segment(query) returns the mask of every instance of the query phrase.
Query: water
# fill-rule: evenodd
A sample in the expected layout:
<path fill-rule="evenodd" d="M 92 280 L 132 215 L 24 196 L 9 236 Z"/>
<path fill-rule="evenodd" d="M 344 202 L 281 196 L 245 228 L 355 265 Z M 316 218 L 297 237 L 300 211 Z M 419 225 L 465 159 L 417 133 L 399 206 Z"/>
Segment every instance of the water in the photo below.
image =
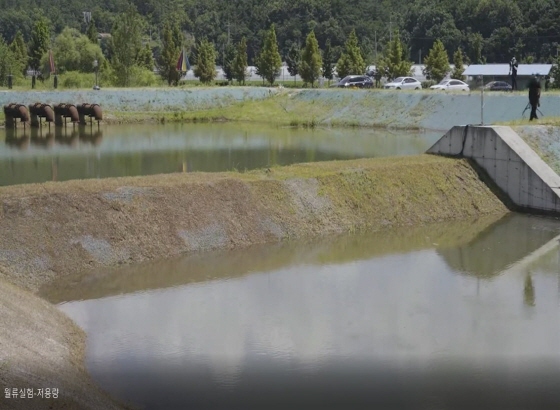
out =
<path fill-rule="evenodd" d="M 558 240 L 560 221 L 512 214 L 498 221 L 486 219 L 370 233 L 253 247 L 245 250 L 215 252 L 74 276 L 40 292 L 80 325 L 87 334 L 87 368 L 101 387 L 115 396 L 147 409 L 266 408 L 438 408 L 557 408 L 560 403 L 560 273 Z"/>
<path fill-rule="evenodd" d="M 132 126 L 116 125 L 97 127 L 55 128 L 39 130 L 35 129 L 18 129 L 16 134 L 11 130 L 2 131 L 6 137 L 0 140 L 0 186 L 44 181 L 146 175 L 165 173 L 203 171 L 211 172 L 234 170 L 240 171 L 294 163 L 401 155 L 412 155 L 422 153 L 441 137 L 441 132 L 414 133 L 382 131 L 367 129 L 319 129 L 309 130 L 238 124 L 178 124 L 174 125 L 138 125 Z"/>

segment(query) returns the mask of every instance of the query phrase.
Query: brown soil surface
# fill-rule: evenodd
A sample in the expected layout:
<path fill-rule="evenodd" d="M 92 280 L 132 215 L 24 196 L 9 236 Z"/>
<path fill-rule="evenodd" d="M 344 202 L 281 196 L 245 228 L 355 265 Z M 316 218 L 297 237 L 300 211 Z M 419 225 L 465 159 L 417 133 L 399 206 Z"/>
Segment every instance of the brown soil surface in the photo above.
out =
<path fill-rule="evenodd" d="M 67 317 L 54 306 L 42 299 L 3 280 L 0 280 L 0 353 L 0 409 L 42 409 L 123 409 L 92 383 L 84 368 L 85 334 Z M 37 396 L 39 389 L 58 389 L 58 398 L 35 397 L 31 398 L 5 398 L 5 388 L 32 389 Z"/>

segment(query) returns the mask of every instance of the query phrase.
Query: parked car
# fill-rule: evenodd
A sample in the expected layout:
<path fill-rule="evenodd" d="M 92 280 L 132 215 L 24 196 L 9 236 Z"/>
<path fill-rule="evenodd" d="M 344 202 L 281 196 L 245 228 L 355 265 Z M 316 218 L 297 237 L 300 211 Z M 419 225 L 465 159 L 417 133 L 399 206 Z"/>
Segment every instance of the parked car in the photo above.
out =
<path fill-rule="evenodd" d="M 508 83 L 504 81 L 494 81 L 490 82 L 484 86 L 484 89 L 490 91 L 510 91 L 512 90 L 512 86 Z"/>
<path fill-rule="evenodd" d="M 421 82 L 416 79 L 412 77 L 399 77 L 384 85 L 384 89 L 398 89 L 396 90 L 405 89 L 411 89 L 418 90 L 422 88 Z"/>
<path fill-rule="evenodd" d="M 363 75 L 350 75 L 345 77 L 336 84 L 337 87 L 347 87 L 368 88 L 372 88 L 374 84 L 372 79 L 370 77 Z"/>
<path fill-rule="evenodd" d="M 462 81 L 454 79 L 448 79 L 440 82 L 439 84 L 431 86 L 430 89 L 438 90 L 453 91 L 470 91 L 469 85 Z"/>

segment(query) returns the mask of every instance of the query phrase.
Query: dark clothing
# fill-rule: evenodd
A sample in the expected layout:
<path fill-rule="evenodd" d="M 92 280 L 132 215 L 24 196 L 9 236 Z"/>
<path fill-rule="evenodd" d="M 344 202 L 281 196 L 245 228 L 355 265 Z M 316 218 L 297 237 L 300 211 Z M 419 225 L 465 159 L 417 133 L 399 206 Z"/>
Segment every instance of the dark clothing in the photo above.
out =
<path fill-rule="evenodd" d="M 512 60 L 510 63 L 510 71 L 512 86 L 512 91 L 518 89 L 517 84 L 516 78 L 517 78 L 518 65 L 517 61 Z"/>
<path fill-rule="evenodd" d="M 534 119 L 538 119 L 537 112 L 537 104 L 531 104 L 531 108 L 530 121 L 532 121 Z"/>
<path fill-rule="evenodd" d="M 518 90 L 518 88 L 516 78 L 517 75 L 512 74 L 511 77 L 511 81 L 512 91 L 514 90 Z"/>
<path fill-rule="evenodd" d="M 535 78 L 530 80 L 528 85 L 529 89 L 529 100 L 531 107 L 531 111 L 530 120 L 538 119 L 537 114 L 537 107 L 540 106 L 540 98 L 541 86 L 539 81 Z"/>

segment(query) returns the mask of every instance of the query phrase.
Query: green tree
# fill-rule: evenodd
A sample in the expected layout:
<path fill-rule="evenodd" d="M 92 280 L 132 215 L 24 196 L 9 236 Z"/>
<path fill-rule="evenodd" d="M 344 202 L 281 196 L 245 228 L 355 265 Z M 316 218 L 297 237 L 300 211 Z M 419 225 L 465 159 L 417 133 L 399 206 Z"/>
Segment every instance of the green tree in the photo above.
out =
<path fill-rule="evenodd" d="M 5 86 L 7 83 L 7 76 L 11 74 L 13 75 L 17 73 L 19 66 L 16 55 L 11 51 L 9 47 L 0 35 L 0 86 Z"/>
<path fill-rule="evenodd" d="M 141 38 L 144 25 L 142 18 L 132 5 L 125 13 L 120 13 L 113 23 L 111 43 L 112 64 L 116 78 L 116 84 L 125 87 L 130 85 L 133 68 L 137 66 L 138 61 L 137 57 L 142 47 L 142 43 Z"/>
<path fill-rule="evenodd" d="M 450 71 L 448 56 L 443 44 L 440 40 L 436 40 L 433 46 L 430 50 L 428 56 L 425 57 L 424 61 L 425 67 L 423 71 L 427 78 L 435 81 L 439 83 Z"/>
<path fill-rule="evenodd" d="M 332 48 L 331 47 L 331 43 L 330 39 L 327 39 L 325 47 L 323 54 L 323 60 L 322 58 L 323 63 L 322 72 L 323 76 L 327 79 L 330 86 L 330 82 L 333 78 L 333 65 L 334 61 Z"/>
<path fill-rule="evenodd" d="M 52 50 L 58 73 L 63 73 L 69 71 L 94 72 L 93 61 L 97 60 L 100 65 L 103 63 L 104 57 L 100 46 L 92 43 L 86 35 L 81 34 L 78 30 L 66 27 L 55 39 Z M 48 72 L 49 62 L 49 58 L 48 53 L 43 55 L 40 66 L 48 69 L 43 72 Z"/>
<path fill-rule="evenodd" d="M 140 49 L 137 56 L 137 65 L 141 67 L 145 68 L 150 71 L 153 71 L 154 67 L 154 62 L 153 53 L 148 43 L 146 43 L 145 46 Z"/>
<path fill-rule="evenodd" d="M 91 19 L 91 20 L 88 26 L 86 34 L 90 41 L 95 44 L 98 44 L 98 34 L 97 27 L 96 27 L 94 19 Z"/>
<path fill-rule="evenodd" d="M 482 34 L 478 33 L 471 33 L 468 38 L 469 48 L 469 57 L 473 64 L 484 64 L 485 62 L 482 56 L 482 52 L 484 40 Z"/>
<path fill-rule="evenodd" d="M 25 75 L 28 63 L 28 58 L 27 48 L 21 31 L 18 30 L 15 37 L 10 45 L 10 49 L 13 55 L 16 60 L 17 66 L 17 73 Z"/>
<path fill-rule="evenodd" d="M 162 48 L 158 60 L 159 73 L 163 80 L 167 81 L 168 85 L 177 85 L 179 80 L 180 74 L 177 70 L 177 63 L 181 50 L 181 45 L 177 43 L 181 39 L 176 35 L 179 30 L 177 23 L 169 21 L 167 21 L 164 25 L 162 36 Z"/>
<path fill-rule="evenodd" d="M 196 66 L 194 70 L 194 75 L 199 78 L 202 83 L 210 83 L 215 78 L 216 74 L 215 66 L 216 58 L 216 52 L 213 43 L 209 42 L 205 37 L 197 45 L 196 50 L 197 58 L 197 62 Z"/>
<path fill-rule="evenodd" d="M 556 89 L 560 89 L 560 57 L 556 57 L 556 58 L 553 62 L 553 66 L 551 71 L 550 73 L 550 77 L 553 78 L 553 82 L 551 83 L 551 87 Z"/>
<path fill-rule="evenodd" d="M 50 43 L 50 22 L 44 17 L 40 17 L 34 26 L 31 34 L 30 47 L 29 51 L 30 55 L 30 59 L 29 61 L 30 65 L 33 70 L 39 70 L 41 63 L 41 59 L 46 52 L 48 51 Z"/>
<path fill-rule="evenodd" d="M 281 57 L 278 50 L 278 45 L 274 25 L 273 23 L 265 36 L 264 42 L 262 50 L 257 59 L 255 65 L 260 76 L 267 80 L 270 85 L 272 85 L 279 73 L 282 64 Z"/>
<path fill-rule="evenodd" d="M 399 35 L 397 31 L 391 40 L 385 50 L 385 54 L 380 57 L 376 63 L 376 67 L 379 71 L 379 75 L 381 75 L 389 80 L 392 80 L 397 77 L 410 75 L 410 73 L 412 66 L 412 62 L 407 59 L 406 52 Z"/>
<path fill-rule="evenodd" d="M 305 84 L 311 83 L 312 89 L 315 82 L 320 78 L 322 65 L 322 59 L 317 40 L 314 31 L 311 31 L 307 37 L 305 46 L 302 53 L 301 61 L 300 74 Z"/>
<path fill-rule="evenodd" d="M 343 78 L 352 74 L 363 74 L 365 70 L 366 65 L 362 56 L 355 30 L 353 28 L 346 42 L 345 49 L 337 63 L 336 69 L 339 78 Z"/>
<path fill-rule="evenodd" d="M 298 75 L 301 62 L 301 51 L 297 43 L 292 43 L 286 58 L 287 68 L 290 75 L 294 77 L 294 84 L 296 81 L 296 76 Z"/>
<path fill-rule="evenodd" d="M 246 70 L 248 65 L 247 60 L 248 59 L 247 54 L 247 46 L 246 39 L 244 36 L 240 41 L 237 46 L 236 56 L 234 64 L 234 78 L 240 83 L 245 84 L 246 74 Z"/>
<path fill-rule="evenodd" d="M 451 75 L 451 78 L 460 80 L 464 80 L 463 71 L 464 73 L 464 67 L 463 63 L 464 57 L 461 48 L 459 48 L 455 51 L 454 56 L 454 68 Z"/>
<path fill-rule="evenodd" d="M 223 68 L 226 79 L 230 82 L 235 78 L 235 67 L 236 53 L 236 49 L 234 45 L 229 42 L 226 47 Z"/>

